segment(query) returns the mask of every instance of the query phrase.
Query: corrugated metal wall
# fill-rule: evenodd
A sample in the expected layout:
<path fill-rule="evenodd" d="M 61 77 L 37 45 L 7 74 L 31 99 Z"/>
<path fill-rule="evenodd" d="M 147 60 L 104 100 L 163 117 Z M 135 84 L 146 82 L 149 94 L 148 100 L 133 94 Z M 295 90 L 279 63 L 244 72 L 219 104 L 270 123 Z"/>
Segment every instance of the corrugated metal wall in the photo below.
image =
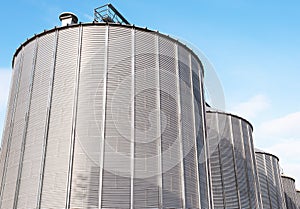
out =
<path fill-rule="evenodd" d="M 263 208 L 266 209 L 276 208 L 281 209 L 286 209 L 282 184 L 278 159 L 274 156 L 264 152 L 256 151 L 255 156 L 256 156 L 257 168 L 259 180 L 260 187 L 261 191 Z"/>
<path fill-rule="evenodd" d="M 18 94 L 17 96 L 13 122 L 11 125 L 10 140 L 10 148 L 7 152 L 6 165 L 6 170 L 3 179 L 3 188 L 1 206 L 3 208 L 13 208 L 14 202 L 14 198 L 16 191 L 18 175 L 21 153 L 21 147 L 23 140 L 24 130 L 26 130 L 26 122 L 28 118 L 28 105 L 30 101 L 29 97 L 30 95 L 30 87 L 31 83 L 33 58 L 34 58 L 36 49 L 36 40 L 29 43 L 24 49 L 24 53 L 21 65 L 20 67 L 22 71 L 20 75 L 19 82 Z"/>
<path fill-rule="evenodd" d="M 299 209 L 300 207 L 300 191 L 297 191 L 296 195 L 297 197 L 297 205 Z"/>
<path fill-rule="evenodd" d="M 8 107 L 7 112 L 5 125 L 3 135 L 1 147 L 1 159 L 0 163 L 1 187 L 1 193 L 3 193 L 3 191 L 6 179 L 6 172 L 10 149 L 11 135 L 11 130 L 13 126 L 14 116 L 19 87 L 19 80 L 22 69 L 22 65 L 21 65 L 23 57 L 23 50 L 15 57 L 14 61 L 14 65 L 12 74 L 11 85 L 8 103 Z"/>
<path fill-rule="evenodd" d="M 204 122 L 203 70 L 199 61 L 192 52 L 176 41 L 158 33 L 127 26 L 96 24 L 87 24 L 55 29 L 32 38 L 17 54 L 15 58 L 6 125 L 4 130 L 0 165 L 1 179 L 1 208 L 183 208 L 210 208 L 210 198 L 209 176 L 206 158 L 206 144 Z"/>
<path fill-rule="evenodd" d="M 289 177 L 285 176 L 281 176 L 284 193 L 285 198 L 286 206 L 287 209 L 298 209 L 297 202 L 296 192 L 295 185 L 295 180 Z"/>
<path fill-rule="evenodd" d="M 160 85 L 160 99 L 161 117 L 161 121 L 165 121 L 165 126 L 162 122 L 161 139 L 162 165 L 162 189 L 163 187 L 162 196 L 162 201 L 165 207 L 170 208 L 178 206 L 179 207 L 183 207 L 183 198 L 182 200 L 183 193 L 182 188 L 183 183 L 181 177 L 182 167 L 180 151 L 180 143 L 181 137 L 180 133 L 181 129 L 179 125 L 179 112 L 178 91 L 179 87 L 177 83 L 178 68 L 176 58 L 176 45 L 171 41 L 162 37 L 159 37 L 159 65 L 160 73 L 159 71 Z"/>
<path fill-rule="evenodd" d="M 214 208 L 261 208 L 259 185 L 256 176 L 256 170 L 253 144 L 251 134 L 252 136 L 252 128 L 250 124 L 241 118 L 225 113 L 208 110 L 206 114 L 207 122 L 207 129 L 209 149 L 210 162 L 212 185 Z"/>
<path fill-rule="evenodd" d="M 24 158 L 22 164 L 22 171 L 20 181 L 18 203 L 18 207 L 27 208 L 35 208 L 37 205 L 37 199 L 39 190 L 41 165 L 45 127 L 47 115 L 47 103 L 48 99 L 50 74 L 53 61 L 54 40 L 54 34 L 48 34 L 38 39 L 38 45 L 39 49 L 37 54 L 36 59 L 32 88 L 31 103 L 28 118 L 28 123 L 26 139 L 24 151 Z"/>

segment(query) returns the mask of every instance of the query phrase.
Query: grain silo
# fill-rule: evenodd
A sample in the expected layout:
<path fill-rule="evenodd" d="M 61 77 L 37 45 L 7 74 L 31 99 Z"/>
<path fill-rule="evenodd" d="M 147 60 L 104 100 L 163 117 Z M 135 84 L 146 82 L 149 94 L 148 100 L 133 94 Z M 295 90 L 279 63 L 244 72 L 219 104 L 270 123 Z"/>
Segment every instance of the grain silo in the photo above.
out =
<path fill-rule="evenodd" d="M 291 177 L 284 175 L 282 175 L 281 178 L 282 178 L 282 182 L 284 191 L 285 200 L 286 204 L 286 208 L 289 209 L 298 209 L 297 205 L 297 201 L 295 185 L 295 179 Z"/>
<path fill-rule="evenodd" d="M 300 207 L 300 191 L 298 190 L 297 189 L 296 195 L 297 201 L 297 205 L 299 209 Z"/>
<path fill-rule="evenodd" d="M 261 192 L 262 198 L 263 208 L 271 208 L 286 209 L 284 193 L 282 184 L 280 168 L 279 163 L 279 158 L 276 156 L 258 149 L 255 149 L 256 162 L 259 181 Z"/>
<path fill-rule="evenodd" d="M 95 22 L 77 24 L 77 17 L 71 13 L 63 13 L 60 17 L 63 25 L 41 33 L 29 39 L 18 48 L 13 59 L 13 73 L 7 115 L 2 144 L 0 172 L 1 180 L 0 208 L 165 208 L 210 208 L 209 168 L 206 161 L 199 158 L 206 159 L 206 142 L 204 126 L 203 69 L 201 62 L 195 53 L 179 41 L 155 31 L 131 25 L 111 4 L 95 9 Z"/>
<path fill-rule="evenodd" d="M 210 162 L 212 189 L 213 200 L 214 208 L 221 208 L 225 209 L 230 208 L 261 208 L 261 202 L 259 186 L 256 170 L 256 166 L 252 134 L 252 125 L 246 120 L 238 116 L 209 108 L 207 108 L 206 115 L 206 122 L 208 138 Z"/>

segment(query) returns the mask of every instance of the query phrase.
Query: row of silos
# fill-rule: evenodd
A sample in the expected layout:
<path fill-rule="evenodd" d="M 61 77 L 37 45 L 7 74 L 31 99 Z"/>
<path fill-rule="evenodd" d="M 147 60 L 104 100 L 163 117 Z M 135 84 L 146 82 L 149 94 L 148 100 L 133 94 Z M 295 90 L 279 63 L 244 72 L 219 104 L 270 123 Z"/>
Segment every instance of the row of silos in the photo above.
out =
<path fill-rule="evenodd" d="M 252 133 L 253 127 L 246 119 L 205 106 L 203 83 L 204 70 L 201 61 L 193 51 L 175 39 L 157 32 L 133 26 L 110 23 L 94 23 L 68 25 L 43 32 L 26 41 L 16 52 L 13 62 L 13 73 L 6 121 L 1 148 L 0 163 L 0 208 L 181 208 L 224 209 L 230 208 L 253 209 L 296 209 L 299 202 L 299 193 L 296 192 L 293 179 L 281 176 L 277 156 L 254 149 Z"/>
<path fill-rule="evenodd" d="M 211 179 L 213 203 L 215 209 L 240 208 L 284 209 L 300 209 L 299 198 L 299 192 L 296 192 L 295 185 L 295 179 L 282 175 L 279 164 L 279 158 L 274 155 L 254 148 L 252 134 L 253 129 L 250 123 L 246 120 L 236 115 L 224 112 L 207 107 L 206 114 L 206 121 L 208 140 L 208 150 L 210 158 Z"/>

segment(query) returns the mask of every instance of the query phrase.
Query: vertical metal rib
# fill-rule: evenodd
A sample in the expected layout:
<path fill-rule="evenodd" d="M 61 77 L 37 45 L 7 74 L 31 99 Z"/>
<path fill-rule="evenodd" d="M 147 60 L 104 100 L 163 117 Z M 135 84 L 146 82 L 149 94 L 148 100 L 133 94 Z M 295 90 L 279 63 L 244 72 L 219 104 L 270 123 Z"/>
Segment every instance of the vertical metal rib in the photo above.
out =
<path fill-rule="evenodd" d="M 191 54 L 189 54 L 189 66 L 190 74 L 191 88 L 191 93 L 192 115 L 193 120 L 194 136 L 195 144 L 194 148 L 196 156 L 196 161 L 195 159 L 196 165 L 196 175 L 197 179 L 198 199 L 198 207 L 201 208 L 201 203 L 200 190 L 200 186 L 199 169 L 199 165 L 198 160 L 199 162 L 199 157 L 197 145 L 197 131 L 195 115 L 195 104 L 194 87 L 193 80 L 192 59 Z"/>
<path fill-rule="evenodd" d="M 184 160 L 183 151 L 182 132 L 182 128 L 181 111 L 180 87 L 179 65 L 178 52 L 178 44 L 176 44 L 175 47 L 175 53 L 176 67 L 177 93 L 177 97 L 178 105 L 177 103 L 178 113 L 178 133 L 178 138 L 180 146 L 180 158 L 181 176 L 181 187 L 182 205 L 184 209 L 186 204 L 185 199 L 185 191 L 184 172 Z"/>
<path fill-rule="evenodd" d="M 74 96 L 73 106 L 72 115 L 72 121 L 71 140 L 70 148 L 69 167 L 68 174 L 67 187 L 66 206 L 67 209 L 70 208 L 71 189 L 72 183 L 73 166 L 74 156 L 74 148 L 76 136 L 76 123 L 77 119 L 78 99 L 78 95 L 79 89 L 78 91 L 79 86 L 80 74 L 81 51 L 82 45 L 82 33 L 83 27 L 82 24 L 79 28 L 79 33 L 77 61 L 77 66 L 75 80 L 75 84 L 74 89 L 75 87 Z"/>
<path fill-rule="evenodd" d="M 51 69 L 50 70 L 50 78 L 48 95 L 47 108 L 47 112 L 46 119 L 44 136 L 42 157 L 41 164 L 40 176 L 38 192 L 37 201 L 37 208 L 39 209 L 41 204 L 41 200 L 43 184 L 44 176 L 45 165 L 46 155 L 47 146 L 48 136 L 49 126 L 50 120 L 51 106 L 53 93 L 54 73 L 55 75 L 56 58 L 59 33 L 57 29 L 55 32 L 55 38 L 53 56 L 53 64 Z"/>
<path fill-rule="evenodd" d="M 19 70 L 16 85 L 16 92 L 14 98 L 12 116 L 10 121 L 9 130 L 9 134 L 7 142 L 7 146 L 5 158 L 3 175 L 2 176 L 1 188 L 0 195 L 0 207 L 1 209 L 3 194 L 4 186 L 6 178 L 7 166 L 9 155 L 11 143 L 12 134 L 14 122 L 14 118 L 17 106 L 17 101 L 18 97 L 20 80 L 22 71 L 24 54 L 24 47 L 23 45 L 21 57 L 18 70 Z"/>
<path fill-rule="evenodd" d="M 276 184 L 274 177 L 275 177 L 274 173 L 273 160 L 271 156 L 270 159 L 270 165 L 272 173 L 272 179 L 270 180 L 273 180 L 269 183 L 272 183 L 270 184 L 274 186 L 274 182 Z M 272 204 L 275 202 L 271 201 L 271 208 L 272 208 L 276 209 L 274 208 L 277 207 Z M 277 194 L 275 194 L 276 196 L 276 202 L 278 208 L 278 198 Z M 270 200 L 273 196 L 274 195 L 273 193 L 271 194 L 270 192 Z M 272 194 L 272 197 L 271 196 Z"/>
<path fill-rule="evenodd" d="M 247 191 L 249 203 L 249 207 L 253 207 L 250 205 L 252 205 L 250 196 L 249 191 L 250 187 L 248 174 L 247 170 L 248 168 L 246 160 L 246 154 L 244 140 L 243 134 L 242 125 L 241 119 L 238 120 L 239 124 L 240 132 L 242 152 L 244 161 L 245 171 L 246 180 L 247 186 Z"/>
<path fill-rule="evenodd" d="M 206 169 L 206 176 L 207 182 L 206 180 L 207 186 L 206 185 L 207 190 L 208 206 L 209 208 L 213 208 L 214 205 L 211 191 L 212 185 L 212 178 L 210 178 L 210 172 L 211 174 L 210 168 L 209 157 L 207 154 L 207 152 L 209 149 L 207 141 L 206 121 L 205 116 L 205 103 L 204 94 L 203 96 L 204 91 L 203 86 L 204 82 L 202 68 L 203 70 L 202 62 L 201 65 L 199 67 L 199 73 L 200 79 L 199 77 L 200 89 L 200 94 L 201 107 L 202 107 L 201 111 L 202 117 L 202 121 L 203 141 L 203 145 L 204 153 Z"/>
<path fill-rule="evenodd" d="M 131 44 L 131 81 L 132 79 L 131 86 L 131 139 L 130 143 L 131 147 L 131 178 L 130 199 L 130 208 L 133 209 L 134 207 L 133 193 L 134 181 L 134 136 L 134 122 L 135 124 L 134 116 L 135 118 L 134 111 L 134 95 L 135 97 L 134 90 L 135 86 L 134 88 L 135 82 L 134 83 L 135 58 L 135 30 L 133 27 L 131 30 L 131 39 L 132 37 Z"/>
<path fill-rule="evenodd" d="M 224 184 L 223 177 L 222 162 L 220 148 L 220 144 L 218 143 L 217 149 L 218 151 L 218 157 L 220 165 L 220 171 L 221 181 L 222 191 L 223 205 L 225 209 L 226 207 L 226 200 L 225 198 L 226 196 L 224 192 Z M 216 120 L 216 124 L 218 136 L 218 141 L 219 143 L 221 141 L 220 136 L 221 131 L 220 133 L 219 123 L 218 114 L 215 114 Z M 226 119 L 225 120 L 226 122 Z"/>
<path fill-rule="evenodd" d="M 229 116 L 228 118 L 229 122 L 228 120 L 230 131 L 231 141 L 233 154 L 234 168 L 235 175 L 236 187 L 237 194 L 238 198 L 238 202 L 239 208 L 241 208 L 240 195 L 238 187 L 237 172 L 236 158 L 234 149 L 235 149 L 234 139 L 233 135 L 233 131 L 231 119 L 231 116 Z"/>
<path fill-rule="evenodd" d="M 103 173 L 104 167 L 103 169 L 104 163 L 104 154 L 105 134 L 105 127 L 106 113 L 106 109 L 107 85 L 108 65 L 108 45 L 109 31 L 109 27 L 110 26 L 106 25 L 106 29 L 105 48 L 104 69 L 104 74 L 103 78 L 104 80 L 103 87 L 103 91 L 102 110 L 102 130 L 101 137 L 102 141 L 100 151 L 100 155 L 101 157 L 100 162 L 100 166 L 99 185 L 99 197 L 98 208 L 100 209 L 101 207 L 102 202 L 103 182 Z"/>
<path fill-rule="evenodd" d="M 267 194 L 270 206 L 271 209 L 271 205 L 270 192 L 269 183 L 267 171 L 266 159 L 266 155 L 263 155 L 263 159 L 264 167 L 265 174 L 267 187 L 267 193 L 269 194 Z"/>
<path fill-rule="evenodd" d="M 162 187 L 163 187 L 162 178 L 163 173 L 162 168 L 162 151 L 161 132 L 161 117 L 160 113 L 161 109 L 160 104 L 160 76 L 159 55 L 159 38 L 157 34 L 155 35 L 156 53 L 156 63 L 157 83 L 157 115 L 157 120 L 158 127 L 157 127 L 159 139 L 158 140 L 158 165 L 159 167 L 158 174 L 159 198 L 159 208 L 163 208 L 163 195 L 162 197 L 163 192 Z"/>
<path fill-rule="evenodd" d="M 32 62 L 31 79 L 29 89 L 29 95 L 27 109 L 25 115 L 25 124 L 24 126 L 22 140 L 20 157 L 19 162 L 17 178 L 16 185 L 15 195 L 14 199 L 14 203 L 13 208 L 17 208 L 18 197 L 19 193 L 20 183 L 22 171 L 24 155 L 26 140 L 27 131 L 29 118 L 30 116 L 30 110 L 32 95 L 32 93 L 34 78 L 36 63 L 38 47 L 38 38 L 36 38 L 35 43 L 35 47 L 34 54 Z"/>
<path fill-rule="evenodd" d="M 259 193 L 260 193 L 259 185 L 258 178 L 257 179 L 258 174 L 256 172 L 255 174 L 256 168 L 255 163 L 256 165 L 255 155 L 252 154 L 254 153 L 250 151 L 250 154 L 252 162 L 251 161 L 252 168 L 251 168 L 254 180 L 255 190 L 256 202 L 257 200 L 256 205 L 259 207 L 257 208 L 262 208 L 262 203 L 260 203 Z M 249 142 L 248 144 L 249 144 L 250 149 L 254 150 L 253 143 L 250 136 L 250 128 L 247 124 L 247 134 Z"/>

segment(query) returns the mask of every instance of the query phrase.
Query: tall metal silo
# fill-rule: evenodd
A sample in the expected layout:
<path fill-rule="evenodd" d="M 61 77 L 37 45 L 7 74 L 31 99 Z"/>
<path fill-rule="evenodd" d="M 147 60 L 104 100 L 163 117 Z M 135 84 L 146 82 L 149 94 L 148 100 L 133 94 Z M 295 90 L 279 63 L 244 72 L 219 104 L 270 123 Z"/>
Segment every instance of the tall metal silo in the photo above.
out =
<path fill-rule="evenodd" d="M 244 119 L 238 116 L 208 108 L 206 112 L 206 122 L 208 138 L 211 175 L 212 187 L 213 203 L 215 209 L 240 208 L 261 208 L 261 203 L 259 185 L 257 177 L 256 166 L 252 134 L 252 127 L 250 123 Z"/>
<path fill-rule="evenodd" d="M 295 179 L 292 179 L 294 178 L 288 176 L 282 175 L 281 178 L 282 178 L 282 182 L 284 191 L 286 206 L 287 209 L 298 209 L 297 205 L 297 201 L 295 185 Z"/>
<path fill-rule="evenodd" d="M 13 62 L 12 84 L 3 139 L 0 165 L 1 185 L 0 208 L 206 208 L 210 208 L 210 191 L 208 166 L 206 160 L 206 140 L 204 126 L 203 69 L 200 59 L 190 49 L 173 38 L 154 31 L 129 25 L 109 22 L 96 22 L 76 25 L 76 18 L 70 13 L 65 13 L 61 17 L 67 25 L 43 32 L 29 39 L 16 51 Z"/>
<path fill-rule="evenodd" d="M 284 194 L 284 189 L 283 191 L 281 176 L 279 164 L 279 158 L 273 154 L 267 153 L 258 149 L 255 149 L 255 153 L 257 166 L 257 170 L 258 174 L 263 206 L 263 208 L 271 208 L 286 209 L 285 199 Z"/>
<path fill-rule="evenodd" d="M 300 191 L 298 190 L 297 189 L 296 193 L 297 205 L 299 209 L 300 207 Z"/>
<path fill-rule="evenodd" d="M 297 204 L 298 208 L 300 208 L 300 192 L 298 189 L 296 192 Z"/>

